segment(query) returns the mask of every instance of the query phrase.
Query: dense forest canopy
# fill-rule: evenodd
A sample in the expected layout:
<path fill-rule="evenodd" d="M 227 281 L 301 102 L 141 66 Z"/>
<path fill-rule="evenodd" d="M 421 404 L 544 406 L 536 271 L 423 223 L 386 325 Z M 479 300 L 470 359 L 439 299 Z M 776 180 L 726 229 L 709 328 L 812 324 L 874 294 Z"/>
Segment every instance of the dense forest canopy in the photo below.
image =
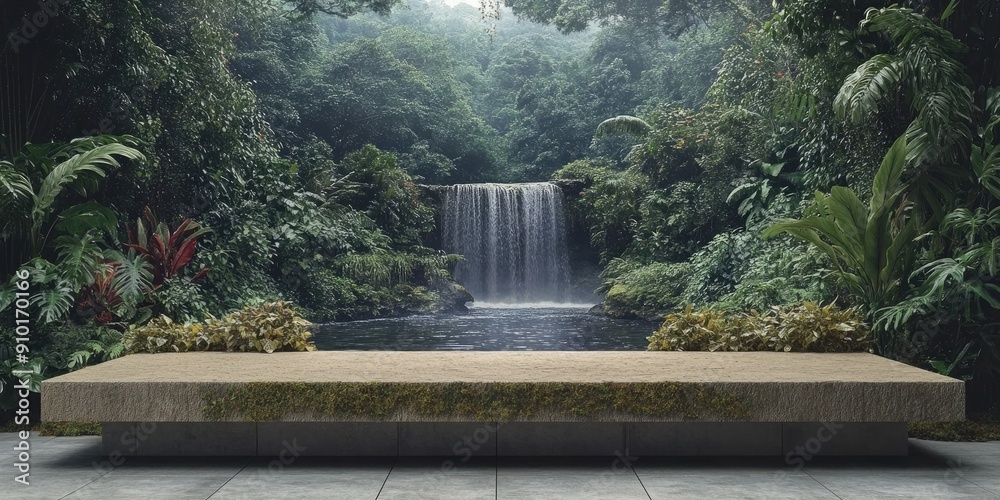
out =
<path fill-rule="evenodd" d="M 969 392 L 984 410 L 1000 376 L 1000 152 L 996 130 L 1000 113 L 1000 4 L 987 0 L 783 0 L 490 0 L 477 5 L 418 0 L 188 0 L 44 1 L 12 0 L 0 4 L 0 29 L 7 34 L 0 73 L 0 275 L 0 311 L 12 306 L 17 273 L 30 270 L 31 306 L 41 331 L 31 368 L 41 377 L 121 354 L 123 335 L 158 315 L 189 322 L 259 303 L 288 300 L 316 323 L 440 309 L 468 298 L 449 276 L 456 261 L 436 244 L 434 184 L 557 181 L 567 188 L 575 283 L 602 296 L 605 315 L 655 320 L 696 307 L 733 314 L 805 303 L 835 303 L 872 328 L 877 353 L 982 383 Z M 0 353 L 7 374 L 15 366 L 8 353 Z"/>

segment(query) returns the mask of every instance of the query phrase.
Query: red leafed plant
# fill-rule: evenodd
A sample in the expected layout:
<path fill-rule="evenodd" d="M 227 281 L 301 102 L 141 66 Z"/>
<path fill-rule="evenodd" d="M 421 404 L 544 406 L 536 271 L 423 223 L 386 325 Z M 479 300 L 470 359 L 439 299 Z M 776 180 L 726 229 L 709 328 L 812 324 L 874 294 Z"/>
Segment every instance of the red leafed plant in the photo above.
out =
<path fill-rule="evenodd" d="M 178 276 L 194 257 L 198 240 L 202 235 L 210 231 L 191 219 L 185 219 L 172 233 L 166 223 L 158 222 L 148 206 L 145 210 L 145 222 L 138 218 L 135 229 L 128 227 L 130 243 L 125 246 L 138 252 L 152 265 L 153 286 L 159 286 L 167 279 Z M 192 281 L 199 279 L 210 271 L 205 267 L 192 277 Z"/>
<path fill-rule="evenodd" d="M 112 322 L 114 313 L 123 303 L 123 299 L 119 294 L 114 282 L 120 263 L 108 262 L 106 266 L 94 273 L 94 283 L 83 288 L 76 300 L 76 308 L 79 314 L 92 315 L 97 324 L 105 325 Z"/>

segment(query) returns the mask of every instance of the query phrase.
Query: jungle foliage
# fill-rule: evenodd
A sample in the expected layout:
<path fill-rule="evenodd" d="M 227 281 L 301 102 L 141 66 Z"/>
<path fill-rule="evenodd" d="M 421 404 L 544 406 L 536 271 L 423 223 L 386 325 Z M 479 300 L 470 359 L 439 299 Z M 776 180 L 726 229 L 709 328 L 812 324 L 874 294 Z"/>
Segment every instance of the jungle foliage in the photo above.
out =
<path fill-rule="evenodd" d="M 8 346 L 15 332 L 1 323 L 0 383 L 10 383 L 13 369 L 28 370 L 34 388 L 46 377 L 121 355 L 139 334 L 149 350 L 219 348 L 269 351 L 265 339 L 237 336 L 217 319 L 273 304 L 317 322 L 439 310 L 460 299 L 449 273 L 459 258 L 436 250 L 434 208 L 420 184 L 557 180 L 582 188 L 566 199 L 580 269 L 596 269 L 606 315 L 660 320 L 672 346 L 703 342 L 676 329 L 705 321 L 740 322 L 755 310 L 769 333 L 747 337 L 758 347 L 827 350 L 865 346 L 859 332 L 871 331 L 877 353 L 968 380 L 971 411 L 995 410 L 1000 377 L 1000 146 L 1000 66 L 994 53 L 1000 39 L 1000 3 L 983 0 L 781 0 L 675 0 L 509 0 L 486 3 L 485 16 L 474 5 L 390 0 L 52 2 L 41 27 L 37 1 L 11 0 L 0 4 L 0 29 L 6 35 L 0 80 L 0 311 L 7 319 L 23 281 L 32 322 L 31 359 L 19 364 Z M 835 339 L 842 323 L 852 330 L 841 343 L 773 332 L 785 323 L 815 326 Z"/>
<path fill-rule="evenodd" d="M 858 332 L 870 330 L 876 352 L 969 381 L 970 412 L 995 412 L 1000 376 L 997 255 L 995 158 L 1000 68 L 989 47 L 1000 41 L 1000 7 L 990 2 L 808 2 L 776 2 L 777 12 L 759 14 L 728 38 L 716 78 L 702 88 L 701 100 L 668 99 L 631 109 L 619 109 L 594 123 L 595 142 L 612 135 L 628 138 L 623 159 L 596 154 L 565 166 L 554 179 L 583 178 L 588 186 L 569 206 L 578 211 L 603 262 L 604 312 L 615 316 L 653 318 L 669 315 L 655 338 L 658 348 L 745 348 L 730 331 L 755 313 L 802 302 L 834 304 L 853 312 Z M 569 32 L 643 11 L 641 3 L 537 2 L 517 1 L 514 8 Z M 725 22 L 727 11 L 709 2 L 671 2 L 671 9 L 689 8 L 700 15 L 698 21 L 661 17 L 668 11 L 646 12 L 636 23 L 652 24 L 682 42 Z M 735 21 L 756 8 L 752 2 L 735 2 L 743 7 L 727 18 Z"/>
<path fill-rule="evenodd" d="M 873 349 L 868 326 L 856 309 L 841 310 L 830 304 L 825 305 L 806 302 L 781 308 L 776 307 L 762 313 L 755 310 L 746 312 L 730 313 L 709 309 L 696 311 L 690 305 L 682 311 L 665 316 L 662 326 L 649 337 L 649 350 L 742 352 L 751 351 L 803 352 L 869 352 Z"/>

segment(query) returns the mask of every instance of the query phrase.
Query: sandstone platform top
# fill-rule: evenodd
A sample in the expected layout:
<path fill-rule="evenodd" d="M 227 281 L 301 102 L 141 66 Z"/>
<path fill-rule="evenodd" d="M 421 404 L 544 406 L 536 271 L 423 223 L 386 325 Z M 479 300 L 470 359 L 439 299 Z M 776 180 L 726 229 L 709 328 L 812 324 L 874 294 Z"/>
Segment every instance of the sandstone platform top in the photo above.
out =
<path fill-rule="evenodd" d="M 89 382 L 237 383 L 256 382 L 406 382 L 429 383 L 467 382 L 558 382 L 581 383 L 619 382 L 768 383 L 917 383 L 960 384 L 964 382 L 870 354 L 862 353 L 840 354 L 826 353 L 589 351 L 566 352 L 372 351 L 324 351 L 320 352 L 270 354 L 206 352 L 131 355 L 48 380 L 45 384 Z"/>

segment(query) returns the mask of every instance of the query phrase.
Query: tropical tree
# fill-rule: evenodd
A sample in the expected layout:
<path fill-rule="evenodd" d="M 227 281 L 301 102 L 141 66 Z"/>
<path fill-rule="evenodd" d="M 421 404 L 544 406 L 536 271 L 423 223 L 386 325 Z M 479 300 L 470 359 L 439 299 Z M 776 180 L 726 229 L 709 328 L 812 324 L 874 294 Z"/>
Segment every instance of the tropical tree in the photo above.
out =
<path fill-rule="evenodd" d="M 1000 129 L 1000 89 L 989 90 L 985 108 L 986 122 L 972 148 L 971 165 L 977 186 L 970 191 L 969 196 L 975 203 L 955 208 L 944 217 L 938 230 L 926 235 L 937 241 L 931 246 L 945 249 L 938 256 L 915 271 L 910 278 L 919 284 L 906 299 L 877 311 L 878 325 L 884 329 L 903 329 L 915 323 L 914 319 L 931 320 L 939 330 L 944 322 L 955 329 L 949 343 L 933 338 L 938 347 L 931 355 L 931 365 L 944 374 L 956 376 L 995 377 L 1000 371 L 1000 334 L 996 327 L 1000 319 L 1000 206 L 1000 146 L 996 132 Z"/>
<path fill-rule="evenodd" d="M 763 234 L 766 239 L 785 233 L 810 243 L 827 255 L 837 268 L 834 272 L 868 311 L 870 318 L 880 309 L 896 302 L 901 298 L 916 255 L 911 246 L 918 233 L 917 219 L 911 212 L 911 203 L 904 198 L 905 187 L 901 179 L 906 160 L 907 141 L 905 136 L 898 139 L 890 149 L 874 179 L 871 198 L 867 207 L 851 188 L 834 186 L 829 194 L 816 192 L 813 214 L 802 219 L 781 222 L 770 227 Z M 884 330 L 876 333 L 876 342 L 883 353 L 889 348 L 891 340 Z"/>
<path fill-rule="evenodd" d="M 4 195 L 0 200 L 0 244 L 4 257 L 2 276 L 7 277 L 24 262 L 43 255 L 51 242 L 61 237 L 78 238 L 93 230 L 113 234 L 117 234 L 117 217 L 114 211 L 92 200 L 67 204 L 73 193 L 77 200 L 87 200 L 95 195 L 100 187 L 100 182 L 111 171 L 121 166 L 120 159 L 143 161 L 144 155 L 133 147 L 137 142 L 131 137 L 98 136 L 72 140 L 68 143 L 28 144 L 13 159 L 0 161 L 0 188 Z"/>
<path fill-rule="evenodd" d="M 773 4 L 762 0 L 676 0 L 668 2 L 653 2 L 639 0 L 504 0 L 504 4 L 512 8 L 514 13 L 536 22 L 551 23 L 564 33 L 582 31 L 592 24 L 604 23 L 623 18 L 642 25 L 656 28 L 671 36 L 678 36 L 684 32 L 736 11 L 746 20 L 755 20 L 759 14 L 767 12 Z"/>
<path fill-rule="evenodd" d="M 868 9 L 858 31 L 858 36 L 871 33 L 884 35 L 894 48 L 893 52 L 878 53 L 863 63 L 845 79 L 833 106 L 839 116 L 858 124 L 878 112 L 880 106 L 902 97 L 913 117 L 906 129 L 908 163 L 917 169 L 918 176 L 913 182 L 914 190 L 920 197 L 922 203 L 940 217 L 945 208 L 941 200 L 949 200 L 954 194 L 953 187 L 968 178 L 968 171 L 961 167 L 963 158 L 968 158 L 969 148 L 974 135 L 972 124 L 974 107 L 971 81 L 959 57 L 967 48 L 949 32 L 930 18 L 911 9 L 894 6 L 880 9 Z M 942 14 L 940 21 L 945 21 L 953 11 L 953 7 Z"/>

